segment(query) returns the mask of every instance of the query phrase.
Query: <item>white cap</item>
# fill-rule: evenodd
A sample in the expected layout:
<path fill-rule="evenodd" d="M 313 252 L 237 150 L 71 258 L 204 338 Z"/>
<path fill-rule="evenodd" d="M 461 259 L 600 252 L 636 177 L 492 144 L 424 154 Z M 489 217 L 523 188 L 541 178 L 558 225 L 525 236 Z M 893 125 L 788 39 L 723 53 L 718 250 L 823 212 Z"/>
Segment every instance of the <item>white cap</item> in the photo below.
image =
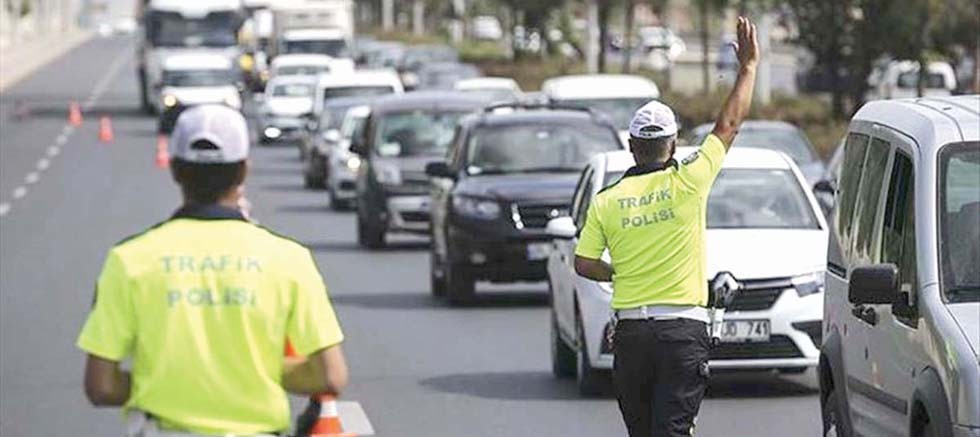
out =
<path fill-rule="evenodd" d="M 631 137 L 642 139 L 656 139 L 676 135 L 678 131 L 678 127 L 674 113 L 668 106 L 655 100 L 648 103 L 636 111 L 630 123 L 629 130 Z"/>
<path fill-rule="evenodd" d="M 175 125 L 169 146 L 171 157 L 194 163 L 215 164 L 234 163 L 246 160 L 249 152 L 249 136 L 246 120 L 240 112 L 223 105 L 209 104 L 191 107 L 180 114 Z M 201 140 L 214 144 L 214 148 L 194 147 Z"/>

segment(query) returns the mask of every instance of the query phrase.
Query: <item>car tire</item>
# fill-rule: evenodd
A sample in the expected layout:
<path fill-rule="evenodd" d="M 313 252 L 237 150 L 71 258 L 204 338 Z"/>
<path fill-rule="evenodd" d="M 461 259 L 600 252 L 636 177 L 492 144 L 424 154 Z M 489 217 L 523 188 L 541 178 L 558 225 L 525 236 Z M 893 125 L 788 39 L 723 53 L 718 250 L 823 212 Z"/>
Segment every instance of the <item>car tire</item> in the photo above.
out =
<path fill-rule="evenodd" d="M 580 315 L 576 318 L 577 347 L 575 351 L 576 355 L 576 380 L 579 392 L 585 396 L 596 396 L 602 394 L 604 390 L 609 384 L 609 374 L 593 368 L 589 359 L 583 324 Z"/>
<path fill-rule="evenodd" d="M 475 294 L 475 279 L 461 268 L 461 266 L 455 266 L 448 262 L 444 264 L 444 272 L 446 284 L 446 294 L 452 305 L 463 305 L 471 302 Z"/>
<path fill-rule="evenodd" d="M 556 316 L 553 309 L 551 312 L 551 351 L 552 373 L 556 378 L 565 379 L 569 379 L 576 376 L 576 352 L 564 342 L 560 334 Z"/>
<path fill-rule="evenodd" d="M 842 406 L 838 397 L 839 394 L 833 387 L 822 402 L 821 410 L 823 421 L 823 437 L 850 437 L 842 421 Z"/>
<path fill-rule="evenodd" d="M 385 243 L 385 232 L 383 228 L 379 226 L 373 226 L 365 220 L 359 215 L 357 228 L 358 234 L 358 241 L 361 246 L 370 249 L 379 249 L 384 247 Z"/>
<path fill-rule="evenodd" d="M 445 270 L 444 269 L 439 261 L 438 256 L 433 247 L 430 251 L 430 290 L 433 297 L 440 298 L 446 295 L 447 286 Z"/>

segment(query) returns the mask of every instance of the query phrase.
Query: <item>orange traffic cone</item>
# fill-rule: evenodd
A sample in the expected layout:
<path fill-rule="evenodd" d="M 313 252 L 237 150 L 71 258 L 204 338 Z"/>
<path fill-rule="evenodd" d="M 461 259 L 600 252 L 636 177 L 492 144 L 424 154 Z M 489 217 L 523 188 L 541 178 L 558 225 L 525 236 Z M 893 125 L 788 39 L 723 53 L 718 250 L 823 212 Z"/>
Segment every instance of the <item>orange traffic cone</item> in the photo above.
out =
<path fill-rule="evenodd" d="M 114 136 L 111 124 L 110 117 L 104 116 L 100 118 L 99 136 L 99 140 L 104 143 L 110 143 L 114 140 Z"/>
<path fill-rule="evenodd" d="M 68 121 L 70 125 L 76 127 L 81 126 L 83 121 L 82 114 L 80 106 L 77 101 L 70 101 Z"/>
<path fill-rule="evenodd" d="M 298 357 L 299 355 L 289 340 L 286 340 L 285 347 L 284 355 L 287 357 Z"/>
<path fill-rule="evenodd" d="M 323 394 L 315 396 L 313 400 L 320 403 L 320 413 L 309 433 L 310 437 L 357 437 L 352 433 L 348 433 L 344 432 L 339 416 L 336 400 L 335 396 Z"/>
<path fill-rule="evenodd" d="M 161 169 L 165 169 L 169 167 L 170 159 L 168 148 L 168 140 L 167 136 L 163 135 L 158 135 L 157 140 L 155 162 L 156 166 Z"/>

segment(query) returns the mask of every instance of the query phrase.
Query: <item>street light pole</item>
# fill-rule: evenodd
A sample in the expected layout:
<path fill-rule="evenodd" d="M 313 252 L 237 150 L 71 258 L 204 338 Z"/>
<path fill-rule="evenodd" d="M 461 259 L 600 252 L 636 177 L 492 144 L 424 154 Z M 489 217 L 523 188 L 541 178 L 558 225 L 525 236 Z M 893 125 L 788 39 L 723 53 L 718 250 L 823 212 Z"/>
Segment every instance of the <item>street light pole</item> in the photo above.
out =
<path fill-rule="evenodd" d="M 586 60 L 588 72 L 594 74 L 598 72 L 599 56 L 599 49 L 598 45 L 599 41 L 598 16 L 598 0 L 587 0 L 586 53 Z"/>

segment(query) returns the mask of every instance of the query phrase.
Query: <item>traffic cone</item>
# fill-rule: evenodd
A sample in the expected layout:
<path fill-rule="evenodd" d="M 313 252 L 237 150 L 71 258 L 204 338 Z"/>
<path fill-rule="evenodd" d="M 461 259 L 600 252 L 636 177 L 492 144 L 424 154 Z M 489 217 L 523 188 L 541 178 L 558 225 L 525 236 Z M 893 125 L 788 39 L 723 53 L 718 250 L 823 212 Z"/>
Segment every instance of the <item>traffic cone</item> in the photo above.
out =
<path fill-rule="evenodd" d="M 99 136 L 99 140 L 104 143 L 110 143 L 114 140 L 114 136 L 111 124 L 110 117 L 104 116 L 100 118 Z"/>
<path fill-rule="evenodd" d="M 311 402 L 318 402 L 320 407 L 319 415 L 312 427 L 309 433 L 310 437 L 357 437 L 352 433 L 348 433 L 344 432 L 339 416 L 335 396 L 323 394 L 312 397 Z"/>
<path fill-rule="evenodd" d="M 284 355 L 287 357 L 298 357 L 299 355 L 289 340 L 287 339 L 285 344 L 285 348 Z"/>
<path fill-rule="evenodd" d="M 155 162 L 156 166 L 161 169 L 165 169 L 169 167 L 170 159 L 168 148 L 168 139 L 166 135 L 158 135 L 157 140 Z"/>
<path fill-rule="evenodd" d="M 78 127 L 82 125 L 83 121 L 82 113 L 81 108 L 77 101 L 71 101 L 69 107 L 69 112 L 68 121 L 70 125 L 74 127 Z"/>

